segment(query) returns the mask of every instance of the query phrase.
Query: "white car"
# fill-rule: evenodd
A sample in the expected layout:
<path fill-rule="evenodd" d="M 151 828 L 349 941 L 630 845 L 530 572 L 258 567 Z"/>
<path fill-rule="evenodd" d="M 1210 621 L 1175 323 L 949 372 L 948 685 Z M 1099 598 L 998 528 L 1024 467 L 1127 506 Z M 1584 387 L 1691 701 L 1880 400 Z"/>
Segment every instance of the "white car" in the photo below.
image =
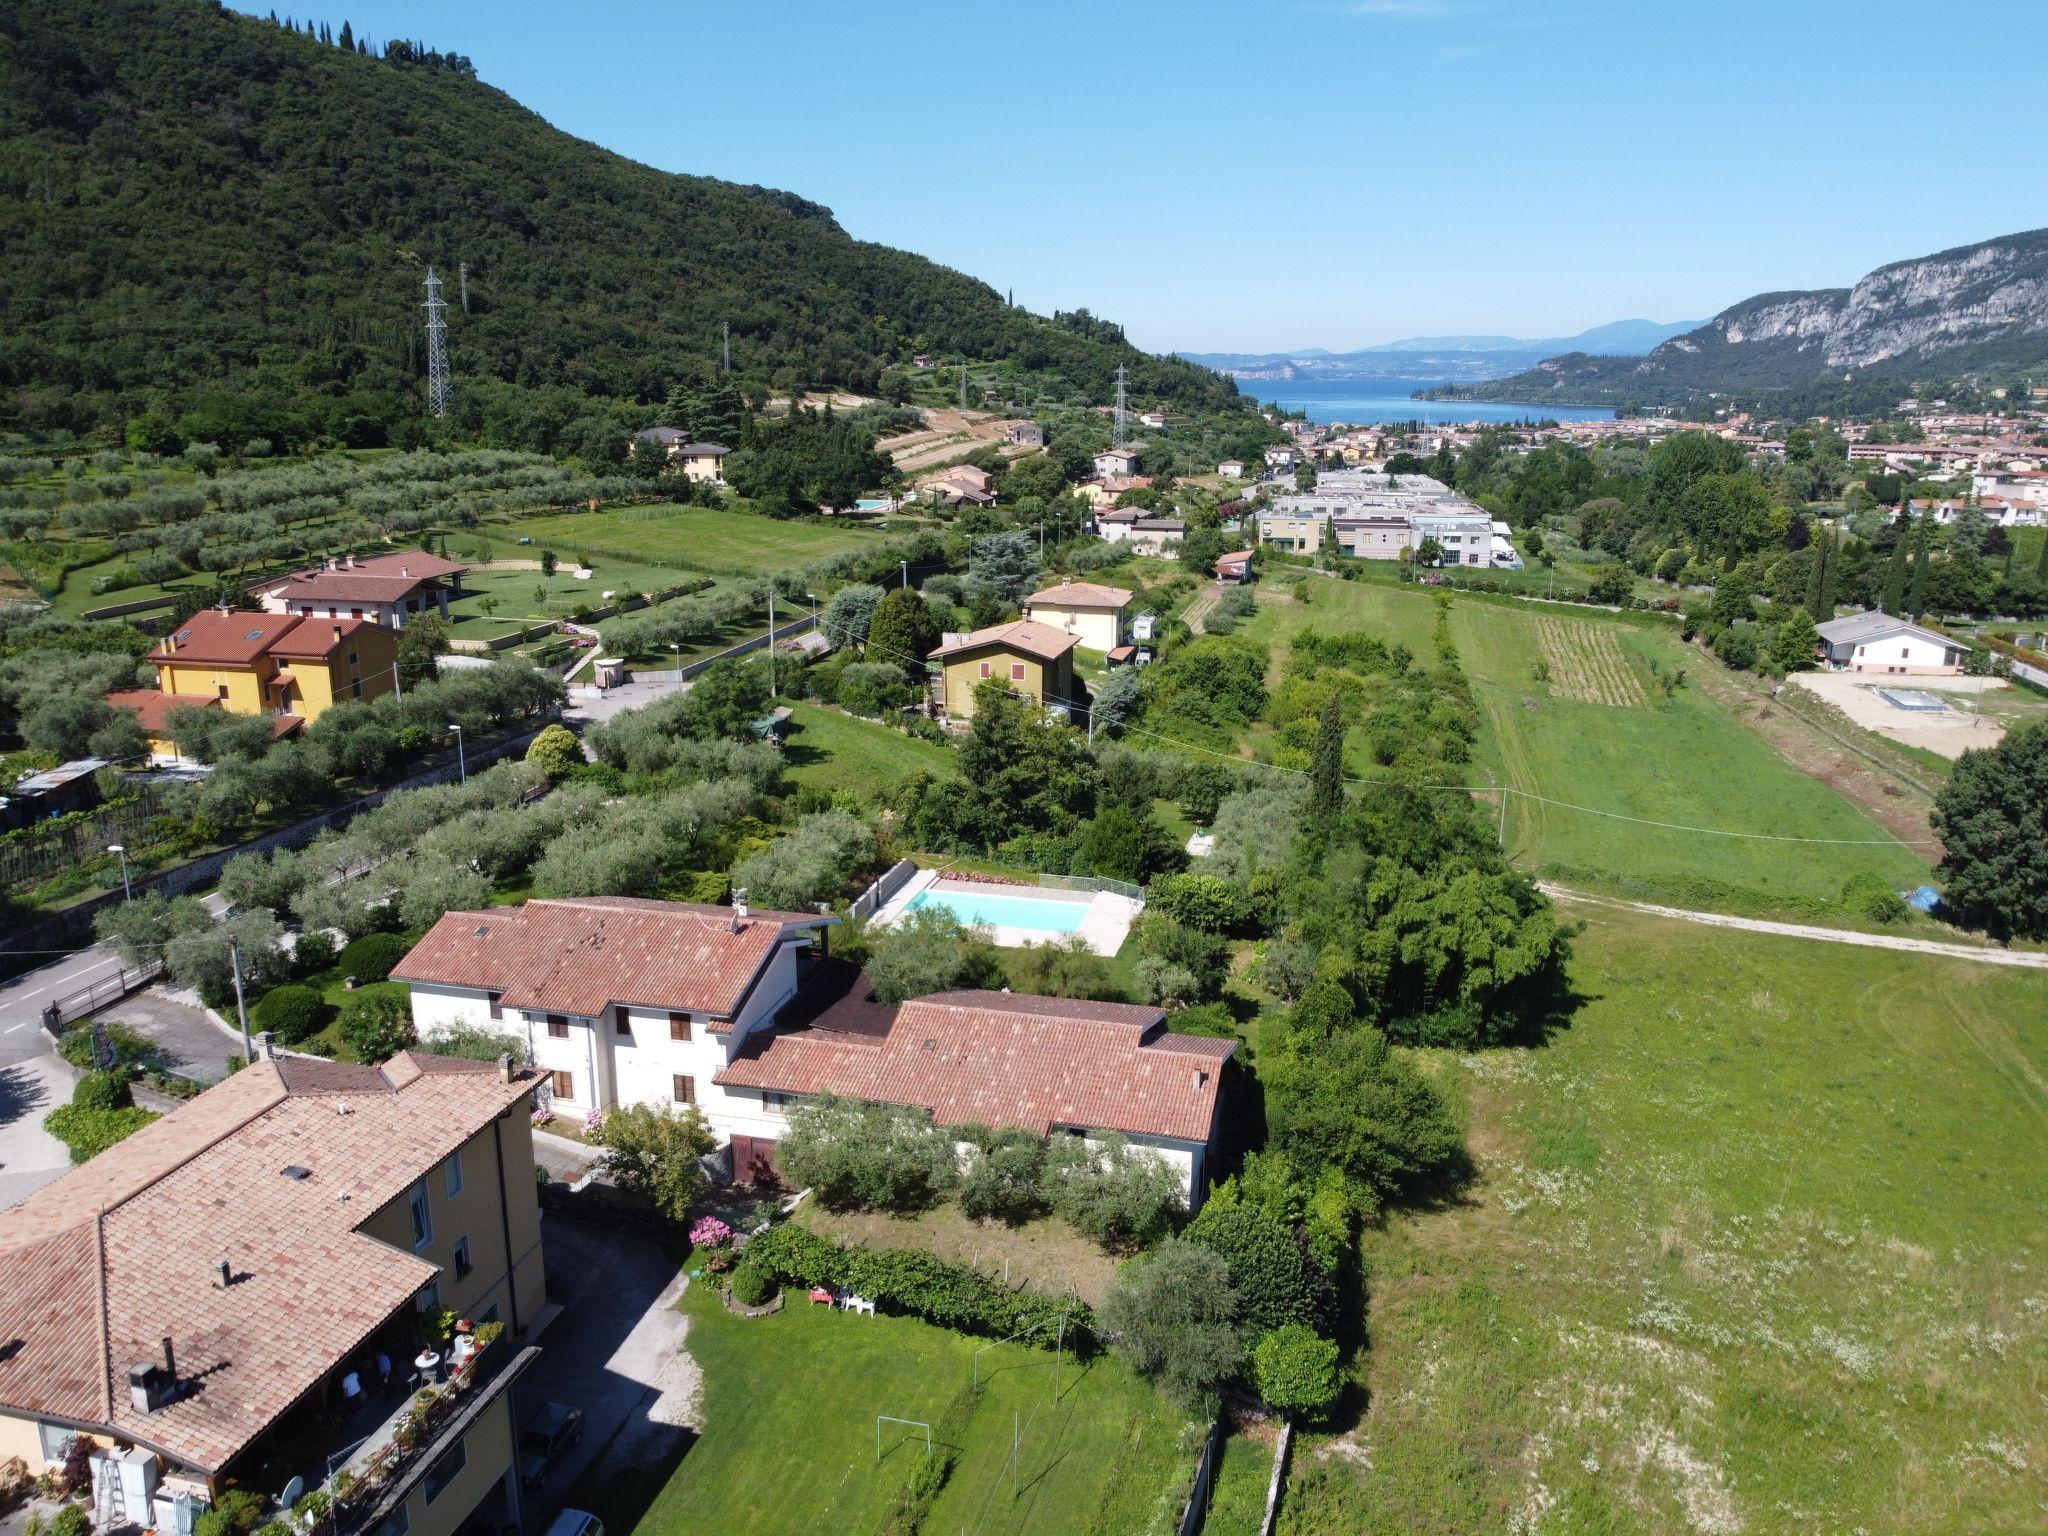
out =
<path fill-rule="evenodd" d="M 545 1536 L 606 1536 L 604 1524 L 598 1517 L 591 1513 L 575 1509 L 564 1509 L 555 1518 L 547 1529 Z"/>

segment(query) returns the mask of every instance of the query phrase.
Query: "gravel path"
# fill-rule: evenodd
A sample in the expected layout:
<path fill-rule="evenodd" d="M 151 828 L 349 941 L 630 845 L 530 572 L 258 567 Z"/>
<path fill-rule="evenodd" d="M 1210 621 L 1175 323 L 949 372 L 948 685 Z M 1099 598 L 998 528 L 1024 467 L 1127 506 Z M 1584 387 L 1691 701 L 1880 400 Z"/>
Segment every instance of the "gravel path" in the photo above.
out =
<path fill-rule="evenodd" d="M 1819 926 L 1754 919 L 1671 907 L 1623 899 L 1594 896 L 1539 880 L 1539 888 L 1555 899 L 1633 911 L 1706 925 L 1865 947 L 1929 954 L 1970 961 L 2048 970 L 2048 953 L 2011 950 L 1858 932 Z"/>

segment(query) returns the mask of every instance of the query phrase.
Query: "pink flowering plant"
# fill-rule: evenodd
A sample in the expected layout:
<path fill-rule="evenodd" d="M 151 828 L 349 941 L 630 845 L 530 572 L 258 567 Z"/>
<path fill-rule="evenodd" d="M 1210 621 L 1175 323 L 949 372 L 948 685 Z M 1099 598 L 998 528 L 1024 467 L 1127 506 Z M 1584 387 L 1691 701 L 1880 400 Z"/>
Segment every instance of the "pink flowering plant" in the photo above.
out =
<path fill-rule="evenodd" d="M 708 1215 L 699 1218 L 691 1227 L 688 1235 L 693 1248 L 700 1250 L 707 1266 L 715 1273 L 723 1273 L 733 1265 L 732 1229 L 717 1217 Z"/>

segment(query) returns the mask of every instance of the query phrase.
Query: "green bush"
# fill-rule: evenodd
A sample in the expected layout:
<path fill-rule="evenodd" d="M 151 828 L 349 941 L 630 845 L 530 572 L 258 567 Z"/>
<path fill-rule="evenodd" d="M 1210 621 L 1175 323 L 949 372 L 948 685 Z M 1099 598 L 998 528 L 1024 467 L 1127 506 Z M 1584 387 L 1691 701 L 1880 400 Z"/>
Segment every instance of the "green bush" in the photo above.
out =
<path fill-rule="evenodd" d="M 90 1109 L 73 1104 L 60 1107 L 44 1119 L 45 1130 L 66 1144 L 73 1164 L 83 1163 L 160 1117 L 153 1112 L 135 1107 L 116 1109 Z"/>
<path fill-rule="evenodd" d="M 245 1489 L 236 1488 L 223 1491 L 215 1500 L 213 1506 L 199 1515 L 194 1524 L 194 1536 L 241 1536 L 254 1530 L 261 1520 L 264 1502 L 261 1497 Z"/>
<path fill-rule="evenodd" d="M 1241 1322 L 1262 1333 L 1292 1325 L 1327 1326 L 1333 1293 L 1329 1277 L 1287 1225 L 1263 1210 L 1247 1205 L 1214 1204 L 1205 1208 L 1188 1227 L 1185 1238 L 1220 1255 L 1228 1267 L 1230 1283 L 1242 1299 Z"/>
<path fill-rule="evenodd" d="M 109 1021 L 101 1026 L 107 1043 L 111 1048 L 116 1068 L 121 1069 L 151 1061 L 157 1053 L 155 1042 L 129 1027 Z M 94 1026 L 88 1023 L 72 1027 L 65 1032 L 57 1046 L 58 1055 L 72 1066 L 82 1069 L 93 1069 L 96 1037 Z"/>
<path fill-rule="evenodd" d="M 1210 934 L 1227 933 L 1247 921 L 1250 915 L 1250 897 L 1244 889 L 1217 876 L 1193 872 L 1166 876 L 1154 881 L 1147 892 L 1149 908 L 1186 926 Z"/>
<path fill-rule="evenodd" d="M 52 1516 L 44 1529 L 47 1536 L 92 1536 L 92 1522 L 84 1506 L 75 1504 L 66 1504 Z"/>
<path fill-rule="evenodd" d="M 335 961 L 335 968 L 343 977 L 354 977 L 359 984 L 383 981 L 412 946 L 400 935 L 389 933 L 371 933 L 352 941 L 341 950 Z"/>
<path fill-rule="evenodd" d="M 762 1267 L 787 1287 L 841 1287 L 886 1304 L 893 1309 L 957 1331 L 999 1338 L 1034 1328 L 1033 1341 L 1051 1348 L 1058 1337 L 1058 1321 L 1064 1317 L 1074 1325 L 1093 1326 L 1090 1310 L 1072 1298 L 1055 1298 L 1007 1288 L 976 1270 L 912 1250 L 876 1250 L 857 1244 L 844 1246 L 787 1221 L 754 1238 L 745 1249 L 745 1264 Z"/>
<path fill-rule="evenodd" d="M 338 1028 L 342 1039 L 362 1062 L 378 1063 L 415 1043 L 407 987 L 398 983 L 382 983 L 352 992 L 341 1005 Z"/>
<path fill-rule="evenodd" d="M 87 1073 L 76 1083 L 70 1103 L 77 1108 L 96 1111 L 120 1110 L 132 1107 L 133 1097 L 126 1077 L 118 1071 L 93 1071 Z"/>
<path fill-rule="evenodd" d="M 310 987 L 299 984 L 287 984 L 275 988 L 260 999 L 251 1011 L 251 1022 L 254 1029 L 271 1032 L 278 1042 L 289 1045 L 299 1044 L 319 1033 L 327 1023 L 333 1011 L 321 993 Z"/>
<path fill-rule="evenodd" d="M 778 1290 L 776 1279 L 767 1268 L 752 1262 L 742 1262 L 733 1274 L 731 1288 L 734 1299 L 743 1306 L 757 1307 L 766 1303 Z"/>
<path fill-rule="evenodd" d="M 1041 1186 L 1045 1159 L 1044 1141 L 1029 1130 L 1011 1129 L 980 1137 L 969 1137 L 958 1127 L 956 1133 L 977 1143 L 968 1158 L 957 1197 L 963 1213 L 976 1220 L 996 1219 L 1015 1226 L 1029 1220 L 1045 1211 L 1047 1202 Z"/>
<path fill-rule="evenodd" d="M 1170 1234 L 1183 1209 L 1182 1177 L 1166 1163 L 1144 1151 L 1132 1152 L 1121 1136 L 1106 1134 L 1092 1142 L 1076 1136 L 1056 1136 L 1046 1150 L 1043 1187 L 1056 1214 L 1103 1248 L 1114 1251 L 1137 1251 Z"/>
<path fill-rule="evenodd" d="M 1844 884 L 1841 900 L 1844 907 L 1856 915 L 1872 921 L 1888 924 L 1905 921 L 1912 913 L 1908 904 L 1877 875 L 1867 870 L 1852 875 Z"/>
<path fill-rule="evenodd" d="M 796 1186 L 809 1188 L 825 1208 L 906 1211 L 926 1208 L 954 1181 L 955 1159 L 952 1137 L 932 1124 L 928 1117 L 904 1107 L 865 1104 L 822 1095 L 790 1112 L 787 1130 L 777 1146 L 777 1163 L 785 1178 Z"/>

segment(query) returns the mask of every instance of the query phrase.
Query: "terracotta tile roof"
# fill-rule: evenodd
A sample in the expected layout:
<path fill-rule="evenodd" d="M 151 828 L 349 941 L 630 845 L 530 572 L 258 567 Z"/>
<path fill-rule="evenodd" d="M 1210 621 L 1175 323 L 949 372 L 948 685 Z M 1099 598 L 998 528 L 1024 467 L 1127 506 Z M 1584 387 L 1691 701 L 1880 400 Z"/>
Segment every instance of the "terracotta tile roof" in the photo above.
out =
<path fill-rule="evenodd" d="M 1049 661 L 1058 659 L 1078 643 L 1075 636 L 1034 620 L 1020 619 L 969 633 L 954 643 L 940 647 L 931 654 L 936 657 L 963 653 L 992 646 L 1001 646 Z"/>
<path fill-rule="evenodd" d="M 733 1061 L 713 1076 L 718 1085 L 803 1094 L 830 1092 L 853 1098 L 926 1108 L 940 1125 L 977 1122 L 996 1127 L 1020 1126 L 1042 1135 L 1057 1127 L 1120 1131 L 1199 1142 L 1208 1139 L 1214 1119 L 1221 1067 L 1235 1049 L 1232 1042 L 1167 1032 L 1160 1009 L 980 991 L 941 993 L 902 1004 L 886 1034 L 858 1034 L 816 1027 L 751 1035 Z"/>
<path fill-rule="evenodd" d="M 380 1068 L 309 1062 L 258 1062 L 0 1214 L 0 1336 L 15 1343 L 0 1354 L 0 1405 L 17 1412 L 97 1425 L 198 1469 L 217 1471 L 338 1365 L 438 1273 L 434 1264 L 363 1234 L 360 1227 L 539 1082 L 529 1071 L 504 1082 L 493 1064 L 400 1056 Z M 165 1337 L 173 1344 L 182 1393 L 151 1413 L 132 1406 L 125 1378 L 131 1365 L 162 1362 Z M 227 1261 L 234 1281 L 222 1289 L 214 1269 Z M 304 1180 L 284 1175 L 288 1164 L 309 1170 Z"/>
<path fill-rule="evenodd" d="M 466 566 L 417 549 L 380 555 L 331 569 L 323 566 L 304 569 L 251 586 L 250 591 L 281 597 L 290 602 L 354 602 L 391 603 L 405 597 L 424 584 L 466 571 Z"/>
<path fill-rule="evenodd" d="M 220 612 L 213 609 L 199 612 L 164 641 L 147 659 L 157 663 L 167 661 L 197 664 L 250 665 L 267 652 L 273 644 L 301 622 L 300 616 L 262 613 Z"/>
<path fill-rule="evenodd" d="M 833 920 L 813 914 L 753 911 L 734 928 L 731 907 L 608 897 L 529 901 L 521 907 L 446 913 L 391 973 L 393 979 L 498 991 L 509 1008 L 597 1017 L 616 1003 L 731 1017 L 778 946 L 794 929 L 821 926 Z"/>
<path fill-rule="evenodd" d="M 366 627 L 375 627 L 370 620 L 348 619 L 327 620 L 308 615 L 291 631 L 271 646 L 269 654 L 282 658 L 324 660 L 345 642 Z"/>
<path fill-rule="evenodd" d="M 178 707 L 217 708 L 220 700 L 213 695 L 165 693 L 153 690 L 139 689 L 114 691 L 106 695 L 106 701 L 112 708 L 129 710 L 136 715 L 139 726 L 147 735 L 160 736 L 167 735 L 169 730 L 168 714 Z"/>
<path fill-rule="evenodd" d="M 1121 608 L 1129 603 L 1134 593 L 1128 589 L 1087 582 L 1071 582 L 1061 584 L 1032 594 L 1025 600 L 1027 605 L 1042 604 L 1048 605 Z"/>

